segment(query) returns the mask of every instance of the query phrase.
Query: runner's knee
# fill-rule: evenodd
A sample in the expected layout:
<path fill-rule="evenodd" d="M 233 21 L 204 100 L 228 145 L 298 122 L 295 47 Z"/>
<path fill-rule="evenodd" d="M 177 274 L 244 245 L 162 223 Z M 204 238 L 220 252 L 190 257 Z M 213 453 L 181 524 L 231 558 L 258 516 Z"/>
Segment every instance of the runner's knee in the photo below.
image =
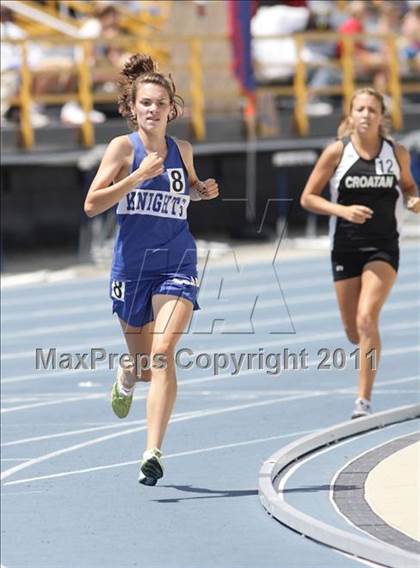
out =
<path fill-rule="evenodd" d="M 358 331 L 356 326 L 346 326 L 345 329 L 346 334 L 350 342 L 357 345 L 359 342 L 359 336 Z"/>
<path fill-rule="evenodd" d="M 368 312 L 360 312 L 357 316 L 357 331 L 360 336 L 372 336 L 377 330 L 377 319 L 372 313 Z"/>

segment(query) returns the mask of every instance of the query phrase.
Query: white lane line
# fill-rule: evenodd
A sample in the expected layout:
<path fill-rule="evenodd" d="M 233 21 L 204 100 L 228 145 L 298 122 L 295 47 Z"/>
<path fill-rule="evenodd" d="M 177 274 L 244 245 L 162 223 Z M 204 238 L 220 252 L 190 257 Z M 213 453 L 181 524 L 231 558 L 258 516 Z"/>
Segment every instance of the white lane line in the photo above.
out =
<path fill-rule="evenodd" d="M 211 375 L 195 379 L 189 379 L 178 381 L 178 385 L 190 385 L 201 384 L 207 382 L 214 382 L 227 379 L 237 380 L 249 375 L 254 375 L 260 372 L 258 369 L 250 369 L 239 372 L 239 375 L 233 375 L 230 373 L 225 373 L 215 376 Z M 413 346 L 407 346 L 403 348 L 388 349 L 383 350 L 381 354 L 381 358 L 388 356 L 402 355 L 413 352 L 420 352 L 420 346 L 415 345 Z M 319 360 L 309 360 L 308 363 L 308 368 L 319 366 Z M 296 373 L 296 370 L 291 369 L 289 370 L 282 370 L 279 376 L 283 375 L 285 373 Z M 329 369 L 326 372 L 336 371 L 337 370 Z M 272 375 L 266 375 L 271 377 L 275 377 Z M 338 369 L 337 372 L 341 372 Z"/>
<path fill-rule="evenodd" d="M 273 270 L 272 264 L 264 263 L 263 271 L 260 266 L 251 271 L 249 267 L 242 266 L 240 270 L 228 270 L 228 273 L 209 273 L 204 275 L 204 286 L 211 284 L 219 285 L 221 280 L 235 285 L 243 283 L 245 276 L 247 282 L 254 280 L 261 281 L 261 278 L 267 279 L 266 271 L 268 272 L 274 280 L 277 276 L 292 277 L 308 270 L 310 266 L 299 266 L 298 270 L 284 272 L 284 267 L 280 265 L 276 267 L 276 271 Z M 92 289 L 86 288 L 86 284 L 82 285 L 83 290 L 79 291 L 70 290 L 67 292 L 58 291 L 57 293 L 39 294 L 39 289 L 44 287 L 44 283 L 35 287 L 36 296 L 31 298 L 28 294 L 24 297 L 20 298 L 7 298 L 6 293 L 3 302 L 4 307 L 15 306 L 19 307 L 28 304 L 36 304 L 64 300 L 64 301 L 81 299 L 85 299 L 91 297 L 97 297 L 101 295 L 100 287 L 104 288 L 106 294 L 108 289 L 108 279 L 105 278 L 99 282 L 99 286 Z M 31 291 L 20 289 L 20 294 Z M 202 276 L 202 270 L 199 274 L 199 280 Z M 78 288 L 77 281 L 74 287 Z"/>
<path fill-rule="evenodd" d="M 124 426 L 128 424 L 135 424 L 146 423 L 143 419 L 142 421 L 125 422 L 124 424 L 109 425 L 80 430 L 71 431 L 67 433 L 57 434 L 25 439 L 7 443 L 1 444 L 1 447 L 34 441 L 69 435 L 74 435 L 91 431 L 95 431 Z M 417 375 L 391 380 L 378 379 L 375 384 L 375 390 L 383 387 L 387 387 L 391 385 L 415 381 L 420 379 L 420 375 Z M 177 382 L 180 385 L 189 385 L 212 381 L 222 380 L 232 378 L 231 374 L 227 373 L 219 376 L 210 376 L 199 379 L 186 380 Z M 411 348 L 394 349 L 382 352 L 382 357 L 388 356 L 392 356 L 398 353 L 406 353 L 410 351 L 419 351 L 419 348 L 416 346 Z M 354 392 L 353 388 L 336 390 L 335 392 L 345 394 Z M 240 373 L 241 378 L 245 375 L 254 375 L 257 371 L 253 370 L 249 370 Z M 308 366 L 314 366 L 319 362 L 311 361 Z M 147 397 L 143 396 L 135 396 L 135 399 L 144 399 Z M 306 390 L 296 391 L 303 393 L 311 392 Z M 197 411 L 192 411 L 184 414 L 193 414 Z M 291 391 L 278 391 L 285 394 Z M 262 395 L 268 391 L 260 391 Z"/>
<path fill-rule="evenodd" d="M 259 401 L 235 406 L 212 410 L 195 411 L 192 415 L 176 416 L 171 419 L 171 422 L 175 422 L 188 420 L 230 412 L 239 411 L 244 409 L 260 407 L 289 401 L 322 396 L 331 396 L 334 394 L 345 394 L 353 392 L 352 388 L 347 389 L 340 389 L 321 391 L 306 392 L 303 394 L 277 398 L 266 401 Z M 1 474 L 1 479 L 5 479 L 16 472 L 41 462 L 55 457 L 64 453 L 67 453 L 88 446 L 102 442 L 115 437 L 126 435 L 147 429 L 145 425 L 101 437 L 50 453 L 39 457 L 9 469 Z M 419 376 L 410 376 L 384 382 L 383 385 L 378 385 L 377 387 L 406 382 L 419 379 Z"/>
<path fill-rule="evenodd" d="M 165 460 L 174 458 L 187 456 L 233 448 L 272 441 L 312 433 L 320 430 L 304 430 L 285 434 L 244 441 L 198 449 L 166 455 L 164 457 Z M 3 486 L 14 485 L 41 480 L 65 477 L 73 475 L 87 473 L 138 464 L 139 460 L 135 460 L 88 468 L 63 472 L 54 474 L 35 477 L 6 482 Z"/>
<path fill-rule="evenodd" d="M 1 462 L 12 461 L 27 461 L 35 458 L 26 457 L 24 458 L 3 458 L 2 456 L 1 461 Z"/>
<path fill-rule="evenodd" d="M 40 380 L 44 378 L 50 378 L 61 379 L 64 377 L 69 378 L 68 375 L 70 375 L 81 372 L 98 373 L 101 369 L 96 370 L 70 371 L 53 371 L 48 373 L 24 375 L 20 377 L 2 379 L 1 384 L 10 384 L 22 382 L 28 380 Z M 207 375 L 201 378 L 193 379 L 189 379 L 178 381 L 179 385 L 187 385 L 198 384 L 210 381 L 222 380 L 234 377 L 230 371 L 217 376 L 211 375 Z M 420 347 L 417 345 L 410 345 L 402 348 L 384 349 L 381 354 L 381 357 L 396 355 L 398 355 L 420 351 Z M 258 369 L 249 369 L 251 370 L 241 371 L 238 377 L 242 377 L 248 375 L 258 372 Z M 307 363 L 309 367 L 316 366 L 319 364 L 319 360 L 311 360 Z M 282 373 L 287 372 L 297 372 L 290 369 L 290 371 L 282 371 Z"/>
<path fill-rule="evenodd" d="M 16 377 L 2 378 L 1 383 L 2 385 L 24 381 L 31 380 L 56 377 L 56 378 L 65 376 L 67 380 L 71 375 L 85 374 L 90 373 L 88 374 L 103 372 L 110 369 L 103 368 L 98 366 L 98 369 L 84 369 L 72 370 L 74 369 L 45 372 L 41 372 L 33 374 L 29 374 Z"/>
<path fill-rule="evenodd" d="M 388 394 L 416 394 L 418 400 L 419 396 L 419 389 L 388 389 L 383 391 L 378 393 L 378 394 L 382 394 L 386 396 Z"/>
<path fill-rule="evenodd" d="M 32 441 L 77 434 L 92 431 L 103 430 L 118 426 L 120 424 L 112 426 L 104 426 L 76 431 L 72 431 L 64 434 L 57 434 L 25 439 L 20 441 L 1 444 L 1 447 Z M 199 379 L 186 380 L 177 382 L 180 385 L 187 385 L 198 384 L 211 381 L 223 380 L 233 377 L 229 374 L 225 374 L 217 377 L 210 376 Z M 400 379 L 383 382 L 377 381 L 377 388 L 402 383 L 418 380 L 420 376 L 411 376 Z M 24 405 L 20 407 L 2 409 L 2 412 L 25 410 L 40 406 L 47 406 L 51 404 L 56 404 L 60 403 L 55 401 L 41 403 Z M 414 348 L 409 348 L 395 349 L 383 352 L 381 357 L 388 356 L 393 356 L 398 352 L 407 353 L 409 350 L 416 351 L 420 350 L 416 345 Z M 75 397 L 63 400 L 62 399 L 61 403 L 83 400 L 85 401 L 86 397 Z M 338 389 L 334 392 L 345 394 L 355 392 L 352 387 L 347 389 Z M 256 373 L 256 370 L 249 370 L 241 373 L 241 378 L 245 375 L 252 375 Z M 135 395 L 135 400 L 142 400 L 146 399 L 146 394 L 142 395 Z M 96 398 L 103 398 L 107 396 L 107 393 L 97 394 Z M 314 366 L 318 364 L 318 361 L 311 361 L 307 366 Z M 307 390 L 295 391 L 302 394 L 312 392 Z M 280 391 L 284 394 L 290 393 L 292 391 Z M 197 411 L 192 411 L 184 414 L 193 414 Z M 135 423 L 145 423 L 145 421 L 136 421 Z M 395 391 L 395 395 L 403 391 Z M 262 394 L 268 391 L 261 391 Z M 394 391 L 386 391 L 391 393 Z"/>
<path fill-rule="evenodd" d="M 286 339 L 284 335 L 277 335 L 277 339 L 273 341 L 266 341 L 262 342 L 263 348 L 274 347 L 281 349 L 285 346 L 296 345 L 305 345 L 309 343 L 317 342 L 321 340 L 333 339 L 337 339 L 341 338 L 341 330 L 338 332 L 335 330 L 331 332 L 314 334 L 299 337 L 297 333 L 292 340 L 287 337 Z M 209 355 L 214 355 L 222 352 L 224 353 L 241 352 L 249 350 L 257 351 L 255 338 L 253 342 L 219 346 L 218 348 L 196 350 L 196 354 L 202 351 Z M 395 331 L 411 329 L 416 329 L 419 325 L 418 320 L 411 323 L 403 323 L 391 324 L 382 327 L 381 331 Z M 420 351 L 420 345 L 409 350 Z"/>
<path fill-rule="evenodd" d="M 228 298 L 233 295 L 236 299 L 239 296 L 252 293 L 256 293 L 260 296 L 262 292 L 277 291 L 281 290 L 286 294 L 298 290 L 309 288 L 313 291 L 314 286 L 325 284 L 325 287 L 332 287 L 332 283 L 328 276 L 299 281 L 294 281 L 280 279 L 278 283 L 273 272 L 273 283 L 269 284 L 261 284 L 261 275 L 258 280 L 253 286 L 233 286 L 223 285 L 222 292 L 224 298 Z M 75 307 L 59 307 L 52 309 L 37 310 L 29 311 L 25 309 L 21 312 L 13 312 L 9 314 L 3 314 L 2 318 L 2 322 L 36 319 L 55 317 L 60 317 L 69 315 L 86 314 L 86 305 Z M 89 304 L 89 313 L 107 310 L 110 305 L 109 300 Z M 215 292 L 200 291 L 198 300 L 201 301 L 208 299 L 214 299 Z M 406 271 L 406 276 L 416 275 L 419 271 L 413 270 Z"/>
<path fill-rule="evenodd" d="M 368 561 L 364 559 L 359 558 L 349 553 L 344 552 L 337 549 L 331 549 L 331 551 L 333 551 L 342 556 L 344 556 L 351 560 L 358 562 L 361 564 L 368 566 L 372 568 L 383 568 L 383 565 L 380 565 L 372 561 Z"/>
<path fill-rule="evenodd" d="M 26 337 L 30 337 L 67 332 L 96 329 L 111 325 L 112 317 L 110 317 L 93 321 L 51 326 L 37 327 L 4 334 L 3 345 L 7 344 L 10 340 Z M 306 294 L 304 295 L 301 294 L 287 298 L 282 297 L 275 299 L 257 301 L 255 309 L 260 310 L 265 308 L 280 307 L 288 307 L 309 304 L 313 304 L 313 296 Z M 205 307 L 204 316 L 217 313 L 220 314 L 226 310 L 229 314 L 240 311 L 250 311 L 253 305 L 253 301 L 241 302 L 232 302 L 227 299 L 217 300 L 216 305 Z M 411 283 L 402 285 L 395 289 L 394 295 L 403 292 L 418 290 L 418 283 Z M 316 296 L 317 302 L 333 300 L 336 293 L 328 292 Z M 250 327 L 249 316 L 246 320 L 247 327 Z M 194 329 L 194 317 L 191 328 Z M 295 319 L 291 316 L 287 321 Z M 226 314 L 224 314 L 223 320 L 226 319 Z M 195 316 L 200 318 L 203 316 Z"/>
<path fill-rule="evenodd" d="M 16 397 L 18 396 L 7 396 L 3 394 L 2 394 L 1 398 L 2 402 L 2 405 L 7 404 L 13 404 L 25 402 L 26 403 L 40 401 L 41 399 L 40 395 L 36 395 L 34 396 L 32 395 Z M 59 396 L 63 396 L 62 392 Z M 73 394 L 77 394 L 79 393 L 75 393 Z"/>
<path fill-rule="evenodd" d="M 146 419 L 139 420 L 131 421 L 107 425 L 93 427 L 75 430 L 67 431 L 59 433 L 45 435 L 21 439 L 9 442 L 2 443 L 1 448 L 12 446 L 52 439 L 83 434 L 93 432 L 114 429 L 119 429 L 124 427 L 136 425 L 142 425 L 146 424 Z M 202 411 L 188 411 L 174 414 L 174 417 L 185 416 L 191 416 Z M 26 459 L 32 459 L 31 457 Z"/>
<path fill-rule="evenodd" d="M 262 401 L 241 405 L 219 409 L 206 411 L 196 411 L 194 415 L 180 416 L 173 417 L 170 422 L 176 422 L 235 411 L 285 402 L 292 400 L 296 400 L 321 396 L 331 396 L 334 394 L 342 394 L 348 392 L 352 392 L 353 389 L 338 389 L 331 391 L 315 391 L 308 394 L 284 397 L 267 401 Z M 127 435 L 147 428 L 145 425 L 140 427 L 98 438 L 79 444 L 65 448 L 36 458 L 7 470 L 1 475 L 1 479 L 6 479 L 18 471 L 25 469 L 43 461 L 53 458 L 64 453 L 67 453 L 91 445 L 99 443 L 118 436 Z M 419 376 L 411 376 L 392 380 L 379 384 L 376 388 L 393 384 L 401 383 L 419 379 Z M 22 483 L 23 481 L 19 480 L 11 483 Z"/>
<path fill-rule="evenodd" d="M 83 343 L 78 343 L 80 344 L 53 346 L 59 351 L 67 353 L 78 352 L 82 352 L 87 349 L 91 349 L 95 348 L 95 344 L 88 346 L 87 340 Z M 23 358 L 28 358 L 30 357 L 35 358 L 35 351 L 34 349 L 30 351 L 22 351 L 5 353 L 1 355 L 1 360 L 10 360 L 17 359 L 18 361 Z M 103 348 L 123 345 L 124 341 L 122 337 L 117 338 L 115 334 L 114 336 L 107 337 L 100 339 L 96 345 L 100 343 L 100 347 Z"/>
<path fill-rule="evenodd" d="M 146 430 L 147 426 L 145 425 L 106 435 L 42 455 L 34 459 L 15 466 L 2 472 L 0 479 L 3 480 L 22 470 L 58 456 L 119 437 Z M 205 410 L 192 416 L 183 416 L 172 419 L 170 423 L 179 422 L 200 418 L 244 410 L 251 408 L 263 407 L 289 401 L 315 397 L 325 395 L 326 393 L 315 391 L 310 394 L 299 395 L 287 397 L 282 397 L 265 401 L 261 401 L 210 410 Z"/>
<path fill-rule="evenodd" d="M 419 390 L 417 389 L 389 389 L 381 391 L 377 393 L 385 396 L 391 394 L 395 394 L 399 395 L 402 394 L 406 395 L 408 394 L 419 395 Z M 417 399 L 419 398 L 417 395 Z"/>
<path fill-rule="evenodd" d="M 273 256 L 272 260 L 252 261 L 241 259 L 239 264 L 240 255 L 238 249 L 232 248 L 226 252 L 223 264 L 219 264 L 217 260 L 211 260 L 206 269 L 207 279 L 219 281 L 221 277 L 226 277 L 226 270 L 229 277 L 242 278 L 245 272 L 248 278 L 259 277 L 266 271 L 272 272 L 274 266 L 280 276 L 284 272 L 289 275 L 304 273 L 319 266 L 329 265 L 329 251 L 325 249 L 316 251 L 316 253 L 304 254 L 302 250 L 297 250 L 298 256 L 288 257 L 284 255 L 285 250 L 277 240 L 272 249 Z M 23 290 L 28 292 L 32 290 L 49 289 L 47 294 L 40 297 L 41 301 L 56 297 L 65 297 L 61 292 L 63 286 L 68 288 L 81 287 L 85 288 L 94 284 L 106 286 L 110 278 L 107 274 L 91 278 L 80 278 L 70 281 L 57 282 L 53 280 L 56 275 L 53 271 L 44 271 L 42 272 L 51 279 L 41 283 L 32 283 L 18 289 L 5 289 L 4 294 L 15 296 Z M 401 274 L 412 264 L 411 259 L 417 261 L 416 247 L 404 243 L 402 250 L 403 265 L 401 270 Z M 39 278 L 39 271 L 32 275 Z M 16 303 L 20 305 L 21 301 L 17 298 Z M 58 271 L 60 276 L 65 271 Z M 230 258 L 230 264 L 225 262 Z M 201 274 L 204 269 L 200 268 Z M 82 297 L 86 297 L 85 292 Z M 58 293 L 54 294 L 55 289 Z"/>
<path fill-rule="evenodd" d="M 44 282 L 38 285 L 30 286 L 14 291 L 5 291 L 3 295 L 7 298 L 5 303 L 9 301 L 14 305 L 21 306 L 22 302 L 29 303 L 36 301 L 41 302 L 55 300 L 84 298 L 88 296 L 97 296 L 96 291 L 89 291 L 86 287 L 96 283 L 107 288 L 109 280 L 108 275 L 100 278 L 77 280 L 71 283 L 73 288 L 83 287 L 83 292 L 70 294 L 59 289 L 63 286 L 70 288 L 69 282 L 60 283 Z M 205 271 L 205 281 L 219 283 L 221 279 L 243 281 L 245 274 L 247 280 L 260 279 L 265 272 L 274 273 L 273 266 L 273 261 L 268 261 L 249 263 L 242 261 L 240 265 L 235 263 L 235 259 L 239 255 L 235 254 L 230 265 L 216 266 L 211 260 Z M 274 263 L 276 272 L 280 277 L 283 273 L 288 276 L 298 275 L 318 266 L 325 266 L 326 261 L 328 267 L 328 256 L 325 252 L 315 259 L 312 255 L 291 259 L 278 257 Z M 5 294 L 14 296 L 18 293 L 29 292 L 32 290 L 36 291 L 37 296 L 19 299 L 9 298 Z M 39 295 L 39 289 L 50 288 L 47 294 Z M 276 251 L 277 245 L 273 247 L 273 256 Z M 203 273 L 203 269 L 199 268 L 199 275 Z M 57 293 L 50 289 L 56 287 Z"/>
<path fill-rule="evenodd" d="M 26 308 L 22 314 L 20 312 L 2 316 L 2 322 L 25 320 L 39 318 L 43 318 L 68 315 L 86 314 L 86 306 L 51 309 L 47 310 L 29 311 Z M 231 287 L 227 286 L 223 286 L 222 290 L 223 296 L 228 298 L 231 293 L 236 297 L 257 291 L 259 296 L 261 292 L 272 291 L 279 291 L 279 285 L 277 281 L 271 284 L 265 285 L 260 285 L 261 277 L 259 277 L 255 285 L 251 286 Z M 292 291 L 298 289 L 313 288 L 314 285 L 321 284 L 330 285 L 331 281 L 326 277 L 314 279 L 310 281 L 294 282 L 290 286 Z M 103 311 L 110 306 L 109 300 L 89 304 L 89 313 L 96 311 Z M 215 297 L 215 292 L 200 292 L 199 300 L 211 299 Z M 281 282 L 281 287 L 286 294 L 288 287 L 283 285 L 286 283 Z"/>
<path fill-rule="evenodd" d="M 0 412 L 1 414 L 31 409 L 35 408 L 48 406 L 68 403 L 78 401 L 92 400 L 102 398 L 103 398 L 107 395 L 104 392 L 99 394 L 86 394 L 82 396 L 79 396 L 56 400 L 42 402 L 30 404 L 21 405 L 13 407 L 8 407 L 2 408 Z"/>
<path fill-rule="evenodd" d="M 99 392 L 103 392 L 103 385 L 98 385 L 101 389 L 101 391 L 97 390 L 91 390 L 87 391 L 83 389 L 74 390 L 70 391 L 63 391 L 41 392 L 33 397 L 31 394 L 26 395 L 22 394 L 19 398 L 13 395 L 2 394 L 2 401 L 8 404 L 16 403 L 41 402 L 49 399 L 53 400 L 58 398 L 63 399 L 67 397 L 80 396 L 91 394 L 99 394 Z M 75 387 L 78 385 L 74 385 Z"/>
<path fill-rule="evenodd" d="M 288 324 L 293 323 L 293 325 L 299 322 L 319 321 L 327 319 L 338 318 L 340 317 L 336 308 L 331 310 L 325 310 L 321 313 L 309 314 L 302 314 L 289 317 L 265 318 L 267 319 L 256 318 L 256 321 L 251 324 L 249 319 L 247 320 L 243 320 L 238 323 L 227 326 L 223 329 L 223 334 L 231 333 L 236 330 L 243 330 L 247 327 L 251 327 L 254 329 L 262 328 L 266 326 L 284 323 Z M 383 313 L 406 309 L 412 309 L 416 306 L 420 306 L 420 300 L 410 300 L 391 303 L 385 306 Z"/>
<path fill-rule="evenodd" d="M 296 344 L 303 342 L 316 341 L 319 339 L 335 339 L 341 336 L 341 330 L 322 334 L 304 336 L 298 340 L 295 333 L 289 332 L 285 334 L 277 333 L 271 334 L 277 336 L 277 340 L 269 342 L 265 341 L 263 347 L 279 346 L 281 337 L 283 343 L 287 334 L 287 345 Z M 255 340 L 251 343 L 245 344 L 243 343 L 220 347 L 216 349 L 204 350 L 208 354 L 232 351 L 240 351 L 255 348 Z M 393 324 L 381 327 L 381 331 L 394 331 L 409 329 L 418 327 L 419 323 L 417 319 L 411 323 Z M 35 357 L 35 350 L 28 351 L 12 352 L 2 354 L 1 360 L 18 359 Z M 84 344 L 56 346 L 57 351 L 62 351 L 66 353 L 78 352 L 82 352 L 87 349 L 86 341 Z M 114 338 L 104 338 L 100 343 L 100 347 L 103 348 L 120 345 L 124 342 L 121 337 L 118 341 Z M 192 334 L 192 336 L 202 340 L 202 334 L 199 338 L 197 334 Z M 243 336 L 247 337 L 255 334 L 247 333 Z M 292 334 L 295 338 L 294 340 L 288 339 Z M 222 336 L 227 334 L 219 334 Z M 210 338 L 213 335 L 209 334 Z"/>
<path fill-rule="evenodd" d="M 43 493 L 43 491 L 39 490 L 31 490 L 33 491 L 6 492 L 2 491 L 2 498 L 6 496 L 13 496 L 35 494 Z M 1 568 L 5 568 L 3 564 Z"/>
<path fill-rule="evenodd" d="M 420 380 L 420 375 L 416 375 L 408 377 L 393 380 L 381 379 L 375 382 L 375 389 L 386 386 L 396 384 L 400 384 L 417 380 Z"/>

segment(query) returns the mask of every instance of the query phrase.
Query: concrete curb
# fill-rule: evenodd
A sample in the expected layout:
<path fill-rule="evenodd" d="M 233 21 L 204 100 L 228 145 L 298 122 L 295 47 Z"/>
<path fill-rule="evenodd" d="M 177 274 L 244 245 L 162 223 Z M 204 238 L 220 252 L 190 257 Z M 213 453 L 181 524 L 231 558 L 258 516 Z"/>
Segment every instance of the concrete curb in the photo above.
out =
<path fill-rule="evenodd" d="M 275 489 L 274 482 L 290 464 L 297 461 L 309 453 L 352 436 L 392 424 L 409 420 L 420 417 L 420 404 L 401 407 L 394 410 L 378 413 L 368 417 L 344 422 L 317 433 L 306 436 L 288 445 L 268 458 L 264 463 L 259 473 L 259 494 L 262 505 L 270 515 L 288 527 L 318 542 L 360 558 L 392 568 L 419 568 L 420 557 L 388 544 L 368 539 L 334 527 L 318 520 L 296 509 L 285 502 Z"/>

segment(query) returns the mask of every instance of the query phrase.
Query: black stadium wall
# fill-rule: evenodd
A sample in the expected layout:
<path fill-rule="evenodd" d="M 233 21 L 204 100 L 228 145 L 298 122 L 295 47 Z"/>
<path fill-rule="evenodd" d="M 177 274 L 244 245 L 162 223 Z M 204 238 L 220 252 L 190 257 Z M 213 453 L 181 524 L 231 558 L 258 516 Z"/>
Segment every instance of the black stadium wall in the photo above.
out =
<path fill-rule="evenodd" d="M 274 232 L 279 220 L 288 220 L 288 228 L 293 232 L 303 230 L 308 214 L 299 206 L 299 197 L 317 158 L 330 139 L 317 138 L 302 140 L 263 141 L 256 142 L 255 165 L 255 208 L 251 198 L 252 220 L 247 215 L 246 197 L 251 176 L 253 153 L 245 142 L 204 144 L 194 147 L 196 171 L 201 179 L 216 177 L 220 187 L 220 198 L 204 203 L 190 203 L 189 218 L 191 230 L 196 237 L 244 238 L 255 237 L 263 222 L 262 233 Z M 1 175 L 3 253 L 42 248 L 63 248 L 78 251 L 80 230 L 93 222 L 84 215 L 83 204 L 86 193 L 96 171 L 104 148 L 96 147 L 86 161 L 87 152 L 57 153 L 53 155 L 39 154 L 16 154 L 13 158 L 3 159 Z M 413 133 L 401 141 L 411 148 L 413 174 L 418 184 L 420 176 L 420 158 L 418 136 Z M 317 221 L 325 224 L 327 218 L 323 217 Z"/>
<path fill-rule="evenodd" d="M 23 249 L 50 248 L 64 248 L 77 250 L 80 227 L 91 221 L 83 213 L 83 203 L 88 188 L 98 166 L 98 160 L 88 169 L 81 169 L 78 156 L 68 157 L 55 154 L 53 161 L 39 156 L 23 155 L 15 162 L 7 160 L 1 168 L 2 215 L 3 252 L 12 252 Z M 195 164 L 200 179 L 215 177 L 220 185 L 220 198 L 204 203 L 190 203 L 189 219 L 191 230 L 196 237 L 215 236 L 240 237 L 244 235 L 244 228 L 248 223 L 246 211 L 247 179 L 247 160 L 252 159 L 244 143 L 224 147 L 220 145 L 204 146 L 195 148 Z M 264 230 L 275 230 L 278 218 L 288 216 L 289 224 L 297 228 L 305 223 L 306 213 L 299 207 L 298 199 L 324 141 L 320 141 L 315 151 L 313 142 L 308 149 L 288 147 L 283 150 L 277 147 L 259 147 L 256 156 L 255 209 L 253 227 L 258 230 L 264 218 Z M 277 159 L 283 155 L 289 158 L 283 163 Z"/>

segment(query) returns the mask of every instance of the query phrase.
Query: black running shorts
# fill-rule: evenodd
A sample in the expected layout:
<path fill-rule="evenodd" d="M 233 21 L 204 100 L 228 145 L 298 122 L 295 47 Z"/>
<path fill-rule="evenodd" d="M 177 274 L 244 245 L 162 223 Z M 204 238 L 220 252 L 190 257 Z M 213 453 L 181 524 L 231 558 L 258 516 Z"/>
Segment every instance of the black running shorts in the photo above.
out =
<path fill-rule="evenodd" d="M 399 250 L 374 250 L 372 251 L 344 251 L 346 252 L 334 251 L 331 252 L 331 257 L 333 277 L 334 281 L 338 281 L 360 276 L 366 264 L 373 261 L 382 261 L 391 265 L 397 273 L 399 265 Z"/>

